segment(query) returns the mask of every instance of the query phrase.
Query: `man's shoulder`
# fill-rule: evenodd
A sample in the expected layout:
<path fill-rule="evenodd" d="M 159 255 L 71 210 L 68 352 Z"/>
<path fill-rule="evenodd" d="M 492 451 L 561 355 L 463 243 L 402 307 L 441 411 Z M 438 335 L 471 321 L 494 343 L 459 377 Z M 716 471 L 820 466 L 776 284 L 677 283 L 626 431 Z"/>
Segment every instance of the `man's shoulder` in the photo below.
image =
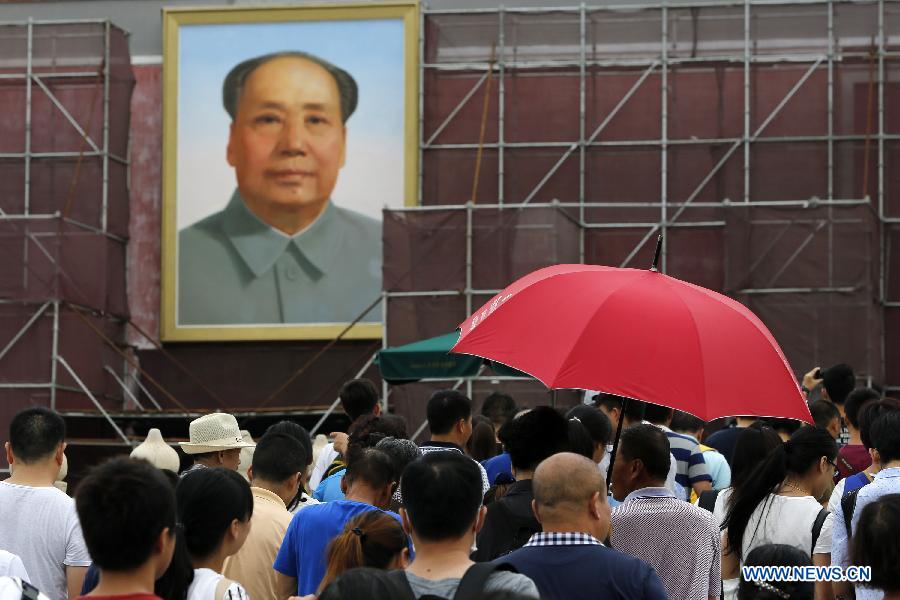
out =
<path fill-rule="evenodd" d="M 484 466 L 489 467 L 496 465 L 499 465 L 510 461 L 509 453 L 502 453 L 497 455 L 490 458 L 486 459 L 480 463 Z"/>
<path fill-rule="evenodd" d="M 612 518 L 626 518 L 632 516 L 651 516 L 663 518 L 677 517 L 691 519 L 698 519 L 703 523 L 715 526 L 711 512 L 683 500 L 671 497 L 655 497 L 651 498 L 640 498 L 624 502 L 611 510 Z"/>
<path fill-rule="evenodd" d="M 733 427 L 729 427 L 718 430 L 705 439 L 708 446 L 719 442 L 726 441 L 739 435 L 741 431 L 741 428 Z"/>
<path fill-rule="evenodd" d="M 0 483 L 0 498 L 6 498 L 2 502 L 31 503 L 42 505 L 58 506 L 62 510 L 74 509 L 74 500 L 64 492 L 54 486 L 29 486 L 9 483 L 4 481 Z"/>
<path fill-rule="evenodd" d="M 379 220 L 358 212 L 335 204 L 334 208 L 336 219 L 342 226 L 352 231 L 357 238 L 356 242 L 363 242 L 374 241 L 381 242 L 382 228 L 382 222 Z"/>
<path fill-rule="evenodd" d="M 211 260 L 220 259 L 228 255 L 230 249 L 228 239 L 222 227 L 223 212 L 218 212 L 211 215 L 189 226 L 179 230 L 178 235 L 179 260 L 183 267 L 197 265 L 204 270 L 209 269 Z"/>
<path fill-rule="evenodd" d="M 666 434 L 669 439 L 673 452 L 678 448 L 683 448 L 699 452 L 699 444 L 695 439 L 687 435 L 672 431 L 667 431 Z"/>
<path fill-rule="evenodd" d="M 874 500 L 888 494 L 896 493 L 900 493 L 900 477 L 886 477 L 884 470 L 875 475 L 875 479 L 871 483 L 860 488 L 857 498 L 857 506 L 858 508 L 861 500 Z M 896 471 L 900 476 L 900 469 L 892 469 L 892 471 Z M 857 508 L 857 512 L 861 509 Z"/>
<path fill-rule="evenodd" d="M 537 588 L 533 580 L 526 575 L 506 570 L 498 570 L 490 575 L 485 583 L 484 592 L 503 591 L 508 591 L 530 597 L 538 598 L 539 596 Z"/>
<path fill-rule="evenodd" d="M 290 528 L 293 529 L 303 526 L 311 521 L 318 523 L 329 518 L 329 516 L 333 513 L 335 508 L 334 503 L 328 503 L 320 502 L 306 507 L 302 510 L 294 513 L 291 519 Z"/>
<path fill-rule="evenodd" d="M 255 495 L 254 500 L 254 509 L 252 517 L 254 530 L 261 526 L 274 527 L 284 530 L 291 522 L 293 515 L 285 508 L 265 499 L 258 499 Z"/>
<path fill-rule="evenodd" d="M 224 214 L 224 210 L 214 213 L 190 225 L 179 230 L 179 243 L 200 241 L 218 237 L 221 233 Z"/>
<path fill-rule="evenodd" d="M 736 431 L 736 427 L 724 427 L 709 435 L 706 439 L 709 440 L 719 439 L 723 437 L 727 437 L 734 433 L 728 433 Z"/>

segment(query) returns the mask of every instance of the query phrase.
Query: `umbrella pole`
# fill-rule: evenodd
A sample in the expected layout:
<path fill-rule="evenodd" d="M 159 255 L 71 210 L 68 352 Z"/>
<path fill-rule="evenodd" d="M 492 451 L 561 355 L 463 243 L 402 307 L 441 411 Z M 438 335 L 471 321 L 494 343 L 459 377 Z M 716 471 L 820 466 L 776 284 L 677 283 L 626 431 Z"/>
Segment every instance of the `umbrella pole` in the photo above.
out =
<path fill-rule="evenodd" d="M 611 487 L 611 475 L 617 454 L 620 439 L 623 427 L 623 423 L 630 399 L 626 397 L 623 400 L 622 407 L 619 416 L 616 433 L 613 446 L 610 457 L 610 461 L 606 477 L 607 487 Z"/>

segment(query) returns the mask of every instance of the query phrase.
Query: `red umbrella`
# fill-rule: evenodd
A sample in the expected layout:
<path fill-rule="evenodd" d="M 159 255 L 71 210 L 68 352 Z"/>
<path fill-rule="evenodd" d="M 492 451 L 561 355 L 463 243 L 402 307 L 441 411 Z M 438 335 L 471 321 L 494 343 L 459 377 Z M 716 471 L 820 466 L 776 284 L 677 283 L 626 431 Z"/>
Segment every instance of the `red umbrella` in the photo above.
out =
<path fill-rule="evenodd" d="M 812 422 L 811 415 L 797 382 L 777 342 L 759 318 L 739 302 L 712 291 L 651 270 L 624 269 L 589 265 L 558 265 L 535 271 L 510 285 L 460 325 L 461 335 L 452 351 L 494 360 L 534 376 L 551 389 L 586 389 L 602 391 L 682 410 L 705 420 L 736 415 L 787 417 Z"/>

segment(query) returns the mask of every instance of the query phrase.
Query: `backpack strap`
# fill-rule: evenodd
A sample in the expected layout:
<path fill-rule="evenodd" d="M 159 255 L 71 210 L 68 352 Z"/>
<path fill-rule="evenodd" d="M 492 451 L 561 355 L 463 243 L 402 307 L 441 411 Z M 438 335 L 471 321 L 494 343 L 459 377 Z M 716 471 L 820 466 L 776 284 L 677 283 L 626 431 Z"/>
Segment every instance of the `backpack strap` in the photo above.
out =
<path fill-rule="evenodd" d="M 825 521 L 830 512 L 827 508 L 822 508 L 817 515 L 812 527 L 812 540 L 810 557 L 814 554 L 814 550 L 821 533 L 822 528 Z"/>
<path fill-rule="evenodd" d="M 222 600 L 224 596 L 227 589 L 235 582 L 227 578 L 223 577 L 217 582 L 217 584 L 215 588 L 213 600 Z M 236 600 L 241 600 L 239 599 L 233 599 Z"/>
<path fill-rule="evenodd" d="M 393 584 L 394 590 L 398 595 L 394 597 L 400 600 L 416 600 L 415 594 L 403 569 L 396 569 L 388 572 L 388 578 L 391 582 Z"/>
<path fill-rule="evenodd" d="M 39 600 L 40 596 L 40 593 L 38 589 L 30 583 L 23 580 L 19 580 L 22 589 L 21 598 L 23 600 Z"/>
<path fill-rule="evenodd" d="M 698 496 L 698 506 L 710 512 L 713 512 L 716 500 L 720 490 L 705 490 Z"/>
<path fill-rule="evenodd" d="M 488 578 L 497 571 L 508 571 L 514 573 L 518 572 L 514 566 L 508 563 L 474 563 L 466 572 L 462 578 L 455 594 L 452 600 L 476 600 L 482 596 Z"/>
<path fill-rule="evenodd" d="M 842 496 L 840 504 L 843 514 L 844 523 L 847 533 L 848 539 L 850 539 L 852 532 L 852 518 L 856 505 L 858 493 L 862 488 L 858 488 Z"/>

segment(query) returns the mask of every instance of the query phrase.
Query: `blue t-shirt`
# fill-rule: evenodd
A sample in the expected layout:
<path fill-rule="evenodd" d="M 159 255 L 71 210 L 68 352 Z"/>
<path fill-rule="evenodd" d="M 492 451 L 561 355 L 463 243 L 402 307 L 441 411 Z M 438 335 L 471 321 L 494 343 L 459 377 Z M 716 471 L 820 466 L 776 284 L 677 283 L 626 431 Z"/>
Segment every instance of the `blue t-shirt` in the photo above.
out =
<path fill-rule="evenodd" d="M 558 545 L 554 546 L 527 546 L 499 558 L 495 562 L 512 564 L 519 572 L 533 580 L 544 600 L 592 600 L 597 598 L 625 600 L 666 600 L 667 596 L 661 580 L 651 565 L 639 559 L 600 545 Z"/>
<path fill-rule="evenodd" d="M 358 514 L 373 510 L 381 510 L 368 504 L 349 500 L 340 500 L 307 507 L 295 514 L 288 528 L 273 566 L 275 570 L 289 577 L 295 577 L 298 581 L 297 596 L 303 596 L 315 593 L 326 571 L 326 552 L 328 544 L 343 531 L 345 524 Z M 383 511 L 400 522 L 400 516 L 390 511 Z"/>
<path fill-rule="evenodd" d="M 511 459 L 509 454 L 505 452 L 486 460 L 481 463 L 487 474 L 489 485 L 494 485 L 497 475 L 503 473 L 507 473 L 511 479 L 513 478 L 511 470 Z"/>
<path fill-rule="evenodd" d="M 345 495 L 341 489 L 341 482 L 347 469 L 343 469 L 322 480 L 316 489 L 313 494 L 313 498 L 321 502 L 331 502 L 344 499 Z"/>

